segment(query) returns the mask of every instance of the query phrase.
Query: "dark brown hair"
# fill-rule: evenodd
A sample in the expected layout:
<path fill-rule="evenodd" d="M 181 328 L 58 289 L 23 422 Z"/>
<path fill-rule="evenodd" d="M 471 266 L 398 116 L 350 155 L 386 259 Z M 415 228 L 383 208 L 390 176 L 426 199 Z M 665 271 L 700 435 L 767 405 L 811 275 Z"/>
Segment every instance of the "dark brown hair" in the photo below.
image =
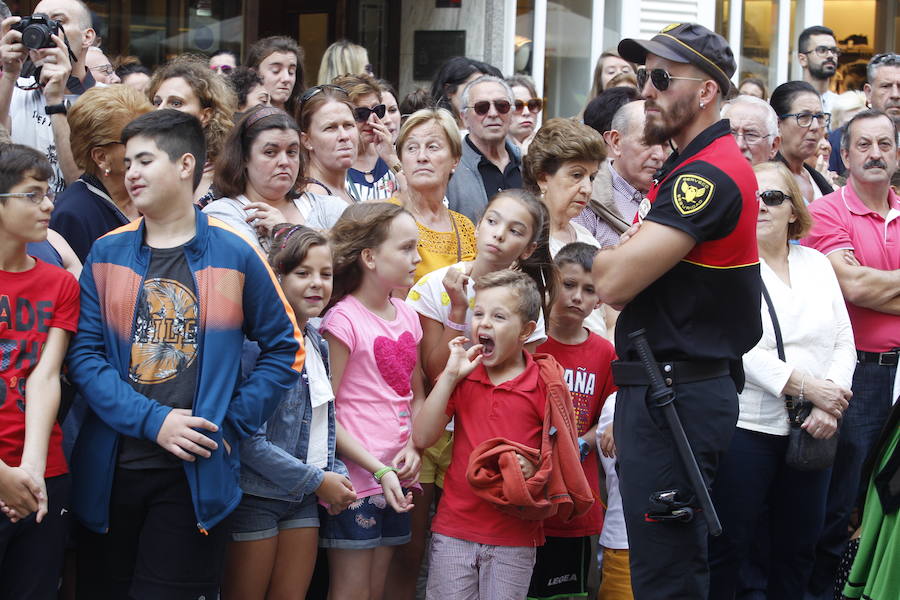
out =
<path fill-rule="evenodd" d="M 356 75 L 344 75 L 335 78 L 332 83 L 346 90 L 349 96 L 350 102 L 355 105 L 360 98 L 374 93 L 378 98 L 380 103 L 382 96 L 382 89 L 377 79 L 370 75 L 365 73 Z"/>
<path fill-rule="evenodd" d="M 297 100 L 302 91 L 306 88 L 303 64 L 304 58 L 304 50 L 292 39 L 285 36 L 271 36 L 255 41 L 248 50 L 245 65 L 257 71 L 263 60 L 275 52 L 293 53 L 297 59 L 296 77 L 294 86 L 285 104 L 285 110 L 292 115 L 296 109 Z"/>
<path fill-rule="evenodd" d="M 402 214 L 410 214 L 400 206 L 385 202 L 368 202 L 351 205 L 347 208 L 330 231 L 330 238 L 334 256 L 333 291 L 330 306 L 336 303 L 359 287 L 362 282 L 363 272 L 360 262 L 361 252 L 368 248 L 375 248 L 387 239 L 390 227 L 394 219 Z"/>
<path fill-rule="evenodd" d="M 299 137 L 299 128 L 295 121 L 285 112 L 278 108 L 266 106 L 256 106 L 246 112 L 239 122 L 231 131 L 225 141 L 223 149 L 216 161 L 214 177 L 214 185 L 222 196 L 234 198 L 244 193 L 247 185 L 247 166 L 252 145 L 262 132 L 273 129 L 285 131 L 292 130 L 297 132 Z M 303 172 L 304 166 L 303 152 L 301 153 L 299 174 Z"/>
<path fill-rule="evenodd" d="M 554 175 L 565 162 L 583 160 L 603 161 L 606 157 L 605 145 L 602 137 L 596 130 L 573 119 L 563 118 L 554 118 L 545 122 L 536 134 L 523 160 L 523 176 L 525 188 L 534 193 L 539 193 L 538 181 L 542 175 Z"/>
<path fill-rule="evenodd" d="M 324 234 L 305 226 L 285 223 L 277 225 L 272 229 L 271 246 L 268 258 L 270 265 L 275 273 L 280 276 L 290 272 L 303 262 L 310 248 L 317 246 L 328 246 L 328 241 Z"/>

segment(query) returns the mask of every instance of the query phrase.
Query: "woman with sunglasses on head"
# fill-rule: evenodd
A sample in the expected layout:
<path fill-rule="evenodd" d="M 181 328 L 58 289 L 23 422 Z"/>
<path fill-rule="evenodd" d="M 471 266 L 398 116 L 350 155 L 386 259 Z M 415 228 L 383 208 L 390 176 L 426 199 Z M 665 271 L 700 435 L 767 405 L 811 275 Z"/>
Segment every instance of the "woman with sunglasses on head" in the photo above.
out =
<path fill-rule="evenodd" d="M 324 84 L 307 89 L 300 98 L 298 116 L 301 144 L 306 160 L 299 187 L 307 197 L 314 199 L 319 196 L 335 197 L 347 204 L 355 204 L 358 200 L 349 194 L 346 184 L 348 171 L 356 159 L 359 143 L 359 134 L 354 115 L 354 106 L 350 103 L 348 94 L 343 88 L 330 84 Z"/>
<path fill-rule="evenodd" d="M 254 42 L 247 51 L 246 65 L 256 71 L 260 76 L 266 89 L 269 93 L 271 105 L 285 110 L 289 115 L 293 115 L 297 109 L 297 101 L 305 86 L 303 63 L 304 55 L 302 48 L 292 39 L 284 36 L 270 36 Z"/>
<path fill-rule="evenodd" d="M 233 69 L 237 68 L 238 62 L 237 56 L 232 51 L 221 49 L 211 53 L 209 60 L 209 66 L 211 70 L 218 72 L 223 75 L 229 75 Z"/>
<path fill-rule="evenodd" d="M 225 197 L 212 202 L 202 210 L 208 214 L 225 222 L 256 244 L 264 253 L 269 250 L 269 240 L 274 226 L 283 223 L 297 224 L 320 230 L 329 229 L 340 216 L 345 206 L 340 200 L 328 197 L 307 197 L 295 198 L 294 189 L 302 169 L 302 157 L 299 128 L 295 121 L 281 109 L 267 106 L 259 106 L 250 110 L 233 129 L 217 162 L 215 185 Z"/>
<path fill-rule="evenodd" d="M 195 202 L 202 207 L 219 195 L 212 187 L 214 176 L 213 166 L 226 137 L 233 126 L 233 118 L 236 108 L 236 95 L 224 78 L 209 68 L 202 56 L 181 55 L 156 70 L 147 89 L 147 95 L 153 105 L 158 109 L 170 108 L 191 114 L 200 120 L 206 139 L 207 161 L 203 168 L 203 176 L 195 191 Z"/>
<path fill-rule="evenodd" d="M 536 132 L 539 115 L 543 107 L 543 99 L 537 96 L 536 88 L 532 79 L 525 75 L 515 75 L 505 79 L 513 90 L 514 100 L 508 135 L 512 142 L 519 147 L 523 155 L 527 152 L 528 147 Z"/>
<path fill-rule="evenodd" d="M 790 81 L 779 86 L 771 93 L 770 104 L 778 115 L 781 140 L 781 148 L 776 158 L 785 164 L 794 175 L 803 197 L 807 203 L 832 192 L 834 187 L 816 169 L 805 164 L 806 160 L 816 155 L 823 131 L 827 129 L 830 123 L 830 114 L 823 112 L 821 98 L 811 84 L 801 81 Z"/>
<path fill-rule="evenodd" d="M 732 598 L 740 594 L 738 574 L 754 543 L 763 507 L 768 507 L 769 548 L 766 599 L 791 600 L 802 598 L 812 569 L 816 545 L 823 523 L 831 469 L 803 471 L 787 466 L 785 460 L 790 426 L 785 396 L 812 403 L 812 410 L 800 426 L 816 440 L 836 436 L 841 416 L 851 398 L 850 386 L 856 362 L 854 338 L 843 295 L 829 260 L 815 249 L 789 243 L 806 235 L 812 222 L 794 175 L 780 162 L 756 164 L 759 208 L 756 231 L 764 293 L 760 311 L 763 328 L 762 339 L 742 357 L 746 381 L 739 398 L 740 411 L 734 436 L 721 462 L 712 489 L 712 499 L 723 527 L 723 535 L 710 538 L 710 598 Z"/>
<path fill-rule="evenodd" d="M 349 99 L 354 108 L 354 115 L 359 132 L 359 150 L 353 165 L 347 172 L 346 187 L 350 196 L 358 201 L 370 201 L 385 200 L 400 192 L 402 185 L 402 168 L 393 144 L 393 138 L 384 120 L 388 110 L 383 100 L 382 88 L 372 76 L 364 75 L 348 75 L 336 78 L 332 83 L 347 91 Z"/>

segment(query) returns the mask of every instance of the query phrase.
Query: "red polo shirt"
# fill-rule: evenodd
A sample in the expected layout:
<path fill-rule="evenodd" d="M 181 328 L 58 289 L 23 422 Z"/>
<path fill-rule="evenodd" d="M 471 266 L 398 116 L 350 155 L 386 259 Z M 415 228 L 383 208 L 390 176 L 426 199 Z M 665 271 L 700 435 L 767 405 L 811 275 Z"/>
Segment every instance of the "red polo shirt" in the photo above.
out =
<path fill-rule="evenodd" d="M 852 188 L 852 178 L 849 184 L 811 203 L 809 209 L 813 222 L 812 229 L 802 243 L 827 255 L 833 252 L 848 249 L 853 250 L 857 260 L 864 266 L 887 271 L 900 269 L 900 199 L 891 189 L 888 193 L 889 212 L 886 218 L 866 206 L 858 197 Z M 847 301 L 847 306 L 854 334 L 857 349 L 872 352 L 884 352 L 900 346 L 900 317 L 858 306 Z"/>
<path fill-rule="evenodd" d="M 498 386 L 493 385 L 483 365 L 479 365 L 471 374 L 457 385 L 448 402 L 446 414 L 455 418 L 452 458 L 445 479 L 444 491 L 431 529 L 443 535 L 483 544 L 506 546 L 539 546 L 545 542 L 541 521 L 527 521 L 503 513 L 474 494 L 466 478 L 469 457 L 476 446 L 491 438 L 501 437 L 536 448 L 540 447 L 546 399 L 546 389 L 540 377 L 538 367 L 529 353 L 525 352 L 526 368 L 520 375 Z"/>

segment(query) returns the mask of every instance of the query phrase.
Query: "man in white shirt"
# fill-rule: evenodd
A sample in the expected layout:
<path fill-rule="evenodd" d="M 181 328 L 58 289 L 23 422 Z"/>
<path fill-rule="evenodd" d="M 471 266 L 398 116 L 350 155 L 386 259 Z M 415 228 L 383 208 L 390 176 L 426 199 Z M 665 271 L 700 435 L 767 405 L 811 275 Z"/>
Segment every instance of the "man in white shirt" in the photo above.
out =
<path fill-rule="evenodd" d="M 829 89 L 830 80 L 835 74 L 841 52 L 837 45 L 833 31 L 826 27 L 818 25 L 806 28 L 800 35 L 798 42 L 798 59 L 803 70 L 803 80 L 809 83 L 818 91 L 821 96 L 824 112 L 830 113 L 834 101 L 838 96 Z"/>
<path fill-rule="evenodd" d="M 22 43 L 22 33 L 11 29 L 21 17 L 9 17 L 0 26 L 0 56 L 3 72 L 0 82 L 0 122 L 9 129 L 13 141 L 33 147 L 46 154 L 54 170 L 51 186 L 57 192 L 63 190 L 67 180 L 74 180 L 80 173 L 74 163 L 69 146 L 69 132 L 63 94 L 79 95 L 96 83 L 85 64 L 85 57 L 96 36 L 91 24 L 90 11 L 81 0 L 42 0 L 34 9 L 35 14 L 42 13 L 62 24 L 68 46 L 60 41 L 56 47 L 29 51 Z M 41 66 L 40 80 L 19 78 L 26 57 Z M 49 96 L 46 87 L 42 88 L 35 84 L 46 84 L 51 77 L 61 77 L 65 85 L 63 93 Z M 69 51 L 76 57 L 73 62 L 70 58 Z"/>

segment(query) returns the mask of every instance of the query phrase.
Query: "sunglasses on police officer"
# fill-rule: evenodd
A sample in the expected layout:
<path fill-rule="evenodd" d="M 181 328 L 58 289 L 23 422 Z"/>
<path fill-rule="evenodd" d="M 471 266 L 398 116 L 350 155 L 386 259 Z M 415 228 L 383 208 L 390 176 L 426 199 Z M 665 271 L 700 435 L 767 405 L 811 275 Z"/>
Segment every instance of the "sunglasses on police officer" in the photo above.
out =
<path fill-rule="evenodd" d="M 775 206 L 779 206 L 786 201 L 790 201 L 792 200 L 791 196 L 779 190 L 765 190 L 756 192 L 757 198 L 767 206 L 773 207 Z"/>
<path fill-rule="evenodd" d="M 642 67 L 637 70 L 636 76 L 638 87 L 638 91 L 642 91 L 649 80 L 658 91 L 666 91 L 669 87 L 672 80 L 682 80 L 705 81 L 704 78 L 672 76 L 662 68 L 648 69 Z"/>
<path fill-rule="evenodd" d="M 386 104 L 380 104 L 371 108 L 363 106 L 354 109 L 355 121 L 362 123 L 367 121 L 373 113 L 380 119 L 385 117 L 386 111 Z"/>

